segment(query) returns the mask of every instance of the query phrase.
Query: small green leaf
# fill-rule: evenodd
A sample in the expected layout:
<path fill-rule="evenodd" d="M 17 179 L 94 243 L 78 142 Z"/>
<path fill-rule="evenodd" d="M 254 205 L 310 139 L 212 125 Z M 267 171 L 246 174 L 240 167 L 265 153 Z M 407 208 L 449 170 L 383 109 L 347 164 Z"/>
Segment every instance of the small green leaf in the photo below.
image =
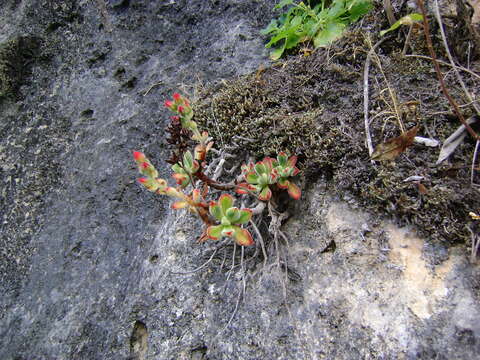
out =
<path fill-rule="evenodd" d="M 214 240 L 218 240 L 222 235 L 222 231 L 223 227 L 222 225 L 217 225 L 215 226 L 209 226 L 207 229 L 207 235 L 210 239 Z"/>
<path fill-rule="evenodd" d="M 288 5 L 291 5 L 293 2 L 293 0 L 282 0 L 281 2 L 276 5 L 275 5 L 274 9 L 280 9 Z"/>
<path fill-rule="evenodd" d="M 270 53 L 270 58 L 273 60 L 278 60 L 282 55 L 285 49 L 285 46 L 278 48 L 274 50 Z"/>
<path fill-rule="evenodd" d="M 193 162 L 194 160 L 191 152 L 190 151 L 186 151 L 183 156 L 183 165 L 186 171 L 190 171 L 193 167 Z"/>
<path fill-rule="evenodd" d="M 183 168 L 177 163 L 172 166 L 172 170 L 176 173 L 183 174 L 185 174 L 185 172 Z"/>
<path fill-rule="evenodd" d="M 288 187 L 288 193 L 293 199 L 298 200 L 301 196 L 301 192 L 300 188 L 293 183 L 291 182 L 289 182 Z"/>
<path fill-rule="evenodd" d="M 234 223 L 239 224 L 244 224 L 248 222 L 249 222 L 252 217 L 253 213 L 252 210 L 248 209 L 242 209 L 239 211 L 240 215 L 239 219 Z"/>
<path fill-rule="evenodd" d="M 263 201 L 267 201 L 271 199 L 272 193 L 269 187 L 267 186 L 265 186 L 261 191 L 258 197 L 259 199 Z"/>
<path fill-rule="evenodd" d="M 369 12 L 373 7 L 372 1 L 370 0 L 355 0 L 357 1 L 352 1 L 348 6 L 349 18 L 349 22 L 352 23 L 356 21 L 361 17 Z"/>
<path fill-rule="evenodd" d="M 287 189 L 289 184 L 289 180 L 288 180 L 285 178 L 280 178 L 277 184 L 278 187 L 282 189 Z"/>
<path fill-rule="evenodd" d="M 209 211 L 210 213 L 216 220 L 221 221 L 221 220 L 223 216 L 220 206 L 216 203 L 215 202 L 211 202 L 209 207 Z"/>
<path fill-rule="evenodd" d="M 314 44 L 315 48 L 326 46 L 341 36 L 345 28 L 345 24 L 339 23 L 330 23 L 321 31 L 317 35 L 314 39 Z"/>
<path fill-rule="evenodd" d="M 237 223 L 241 216 L 241 213 L 239 209 L 235 207 L 231 207 L 231 208 L 227 210 L 225 216 L 226 214 L 227 219 L 232 223 Z"/>
<path fill-rule="evenodd" d="M 257 184 L 259 179 L 259 178 L 257 174 L 253 172 L 250 172 L 245 175 L 245 177 L 246 181 L 251 184 Z"/>
<path fill-rule="evenodd" d="M 330 6 L 326 15 L 328 18 L 333 19 L 337 18 L 344 14 L 346 11 L 344 1 L 334 1 L 332 4 L 332 6 Z"/>
<path fill-rule="evenodd" d="M 232 196 L 228 194 L 222 194 L 219 199 L 218 202 L 222 212 L 222 214 L 226 214 L 227 210 L 233 206 L 234 200 Z"/>
<path fill-rule="evenodd" d="M 410 25 L 414 23 L 415 22 L 423 21 L 423 16 L 417 13 L 413 13 L 403 17 L 397 21 L 388 29 L 380 32 L 380 36 L 382 36 L 391 31 L 395 30 L 401 26 L 402 25 Z"/>
<path fill-rule="evenodd" d="M 235 240 L 238 245 L 243 246 L 249 246 L 254 244 L 253 238 L 248 230 L 238 227 L 233 227 L 235 228 L 234 237 Z"/>
<path fill-rule="evenodd" d="M 270 23 L 266 28 L 261 30 L 260 33 L 263 35 L 267 35 L 272 32 L 273 32 L 278 29 L 278 24 L 277 20 L 273 19 Z"/>
<path fill-rule="evenodd" d="M 287 165 L 288 156 L 287 155 L 285 152 L 280 152 L 277 157 L 277 158 L 279 165 L 279 166 L 284 167 Z"/>
<path fill-rule="evenodd" d="M 258 162 L 255 166 L 255 170 L 258 175 L 267 173 L 267 168 L 262 162 Z"/>

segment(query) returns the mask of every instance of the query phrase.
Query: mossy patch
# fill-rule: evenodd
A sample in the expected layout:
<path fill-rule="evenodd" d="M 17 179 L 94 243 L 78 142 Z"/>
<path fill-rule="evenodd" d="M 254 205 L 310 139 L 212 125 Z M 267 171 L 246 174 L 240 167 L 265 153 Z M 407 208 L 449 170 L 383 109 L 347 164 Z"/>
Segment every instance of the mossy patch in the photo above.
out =
<path fill-rule="evenodd" d="M 18 98 L 19 96 L 18 92 L 21 85 L 23 85 L 31 72 L 31 66 L 34 59 L 38 54 L 39 46 L 39 40 L 34 37 L 25 37 L 19 36 L 0 44 L 0 99 L 5 98 Z"/>
<path fill-rule="evenodd" d="M 358 206 L 399 219 L 400 224 L 414 224 L 423 235 L 435 241 L 470 242 L 470 235 L 466 227 L 470 221 L 468 211 L 478 211 L 480 192 L 470 185 L 469 169 L 473 152 L 473 142 L 468 138 L 449 160 L 455 162 L 439 166 L 434 166 L 440 149 L 415 144 L 392 163 L 371 163 L 365 143 L 363 104 L 363 72 L 366 56 L 370 48 L 364 40 L 365 33 L 351 32 L 328 50 L 320 49 L 308 57 L 298 56 L 252 74 L 203 89 L 194 104 L 195 120 L 214 136 L 217 146 L 234 144 L 241 136 L 254 141 L 243 141 L 239 150 L 257 158 L 274 154 L 283 149 L 298 155 L 307 185 L 320 176 L 329 181 L 331 191 L 345 199 L 353 199 Z M 420 124 L 418 136 L 431 137 L 441 141 L 450 135 L 459 125 L 450 112 L 448 103 L 438 91 L 438 83 L 430 63 L 419 58 L 404 58 L 399 55 L 400 49 L 388 42 L 378 50 L 385 79 L 375 59 L 370 67 L 369 116 L 373 120 L 370 126 L 374 145 L 401 134 L 397 117 L 401 119 L 406 129 Z M 462 91 L 452 82 L 449 86 L 452 95 L 461 100 Z M 393 101 L 388 91 L 388 86 L 393 90 L 399 111 L 395 116 Z M 414 175 L 423 177 L 421 184 L 403 181 Z M 408 103 L 415 103 L 413 113 L 408 110 Z M 470 116 L 469 110 L 465 110 L 465 115 Z"/>

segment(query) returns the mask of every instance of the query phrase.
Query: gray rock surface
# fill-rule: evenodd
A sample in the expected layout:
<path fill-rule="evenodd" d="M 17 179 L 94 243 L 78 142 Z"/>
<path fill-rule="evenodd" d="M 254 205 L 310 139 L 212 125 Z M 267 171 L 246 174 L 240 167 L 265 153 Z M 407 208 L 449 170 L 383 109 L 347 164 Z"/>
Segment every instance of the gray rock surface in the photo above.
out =
<path fill-rule="evenodd" d="M 1 249 L 0 254 L 0 359 L 12 360 L 109 359 L 434 359 L 475 359 L 480 352 L 480 269 L 468 263 L 464 248 L 445 248 L 414 236 L 414 229 L 403 229 L 361 211 L 355 206 L 330 197 L 322 180 L 305 190 L 305 201 L 297 204 L 284 228 L 290 238 L 289 261 L 292 271 L 285 290 L 277 267 L 260 269 L 248 280 L 246 295 L 229 327 L 225 327 L 233 313 L 241 283 L 213 266 L 188 275 L 174 274 L 198 267 L 211 256 L 215 244 L 194 244 L 200 225 L 191 216 L 169 210 L 169 201 L 141 190 L 134 180 L 137 175 L 131 159 L 131 149 L 143 149 L 155 162 L 166 155 L 163 132 L 168 114 L 163 108 L 163 99 L 176 89 L 189 93 L 205 83 L 255 71 L 268 57 L 258 30 L 269 22 L 274 1 L 250 0 L 81 1 L 9 0 L 0 3 L 0 44 L 22 37 L 38 38 L 39 47 L 24 64 L 28 75 L 17 79 L 15 93 L 0 98 Z M 169 169 L 158 168 L 165 178 Z"/>

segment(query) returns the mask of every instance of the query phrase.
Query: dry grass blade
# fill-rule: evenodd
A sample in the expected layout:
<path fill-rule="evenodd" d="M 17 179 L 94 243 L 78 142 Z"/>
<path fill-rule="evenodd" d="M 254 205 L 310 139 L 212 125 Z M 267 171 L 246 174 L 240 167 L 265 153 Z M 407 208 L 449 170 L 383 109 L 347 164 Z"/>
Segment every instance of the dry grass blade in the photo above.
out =
<path fill-rule="evenodd" d="M 411 146 L 418 131 L 419 127 L 418 125 L 413 128 L 399 136 L 395 138 L 390 139 L 383 143 L 378 145 L 373 153 L 371 157 L 372 160 L 383 161 L 391 161 L 393 160 L 406 150 L 407 147 Z"/>
<path fill-rule="evenodd" d="M 375 49 L 380 45 L 386 40 L 391 37 L 385 37 L 372 46 L 368 54 L 365 62 L 364 71 L 363 85 L 364 89 L 364 120 L 365 132 L 367 144 L 368 151 L 370 156 L 371 156 L 374 150 L 370 131 L 369 126 L 370 122 L 369 117 L 369 71 L 370 67 L 371 59 L 375 52 Z M 367 40 L 370 45 L 370 40 L 368 37 Z"/>

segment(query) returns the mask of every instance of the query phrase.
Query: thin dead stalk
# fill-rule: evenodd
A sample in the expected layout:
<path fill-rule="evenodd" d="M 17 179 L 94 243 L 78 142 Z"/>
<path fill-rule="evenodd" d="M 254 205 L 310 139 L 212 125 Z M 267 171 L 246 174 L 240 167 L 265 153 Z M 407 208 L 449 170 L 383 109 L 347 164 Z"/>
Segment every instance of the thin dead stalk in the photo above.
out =
<path fill-rule="evenodd" d="M 438 0 L 435 0 L 433 9 L 437 22 L 438 22 L 441 35 L 448 58 L 458 80 L 467 98 L 472 104 L 476 111 L 479 116 L 480 114 L 480 107 L 474 102 L 472 97 L 465 84 L 459 72 L 451 54 L 447 41 L 443 26 L 443 24 L 438 4 Z"/>
<path fill-rule="evenodd" d="M 440 67 L 437 61 L 435 51 L 434 51 L 430 34 L 428 21 L 426 11 L 424 5 L 423 0 L 416 0 L 418 6 L 422 12 L 423 18 L 424 31 L 427 44 L 434 67 L 443 92 L 448 101 L 453 108 L 456 115 L 460 121 L 465 127 L 471 136 L 476 140 L 480 140 L 480 137 L 476 133 L 465 120 L 459 109 L 458 105 L 449 93 L 446 87 Z"/>
<path fill-rule="evenodd" d="M 364 118 L 365 132 L 368 150 L 369 152 L 369 156 L 371 156 L 374 150 L 369 127 L 369 71 L 370 67 L 371 59 L 377 47 L 382 44 L 386 40 L 391 37 L 385 37 L 372 46 L 370 50 L 367 55 L 364 68 L 364 77 L 363 81 L 364 89 Z"/>
<path fill-rule="evenodd" d="M 474 183 L 474 175 L 476 167 L 475 166 L 478 153 L 480 142 L 479 140 L 477 140 L 473 156 L 472 164 L 471 169 L 471 185 L 479 185 Z"/>

